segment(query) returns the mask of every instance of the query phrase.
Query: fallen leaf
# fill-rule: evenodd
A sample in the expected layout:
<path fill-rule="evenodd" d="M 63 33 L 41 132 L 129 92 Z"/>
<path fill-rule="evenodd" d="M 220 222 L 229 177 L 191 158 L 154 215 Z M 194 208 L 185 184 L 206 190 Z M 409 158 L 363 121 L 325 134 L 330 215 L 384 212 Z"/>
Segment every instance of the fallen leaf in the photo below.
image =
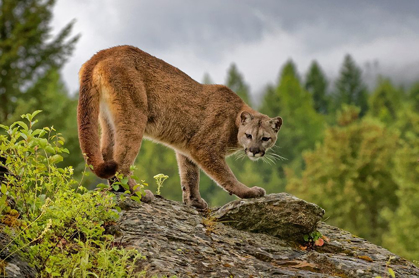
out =
<path fill-rule="evenodd" d="M 224 263 L 223 266 L 226 267 L 232 267 L 232 265 L 228 263 Z"/>
<path fill-rule="evenodd" d="M 322 238 L 323 239 L 327 242 L 330 242 L 330 239 L 327 237 L 323 235 Z"/>
<path fill-rule="evenodd" d="M 315 242 L 315 246 L 323 246 L 324 244 L 324 240 L 321 238 L 317 239 Z"/>
<path fill-rule="evenodd" d="M 373 262 L 373 259 L 368 256 L 364 255 L 360 256 L 357 257 L 359 258 L 369 262 Z"/>

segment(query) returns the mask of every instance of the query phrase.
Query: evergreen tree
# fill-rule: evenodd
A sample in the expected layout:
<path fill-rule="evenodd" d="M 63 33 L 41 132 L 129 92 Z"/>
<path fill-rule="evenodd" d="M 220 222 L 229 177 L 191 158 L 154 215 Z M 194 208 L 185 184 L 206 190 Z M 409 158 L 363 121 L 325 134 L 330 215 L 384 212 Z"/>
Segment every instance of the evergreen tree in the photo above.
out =
<path fill-rule="evenodd" d="M 280 116 L 284 119 L 284 126 L 279 135 L 278 144 L 281 148 L 282 155 L 292 162 L 297 157 L 301 158 L 303 150 L 314 148 L 315 143 L 322 138 L 324 123 L 323 117 L 314 110 L 312 95 L 306 91 L 301 85 L 293 63 L 290 60 L 284 67 L 281 74 L 281 79 L 276 91 L 278 98 L 277 103 L 271 103 L 268 105 L 273 107 L 277 106 L 276 110 L 279 111 L 279 115 L 270 115 L 271 117 Z"/>
<path fill-rule="evenodd" d="M 238 71 L 237 67 L 233 62 L 228 70 L 226 84 L 227 88 L 228 87 L 238 95 L 239 95 L 242 100 L 250 106 L 252 106 L 252 104 L 250 98 L 250 92 L 249 87 L 245 82 L 242 74 Z"/>
<path fill-rule="evenodd" d="M 214 84 L 213 80 L 212 79 L 208 73 L 205 73 L 203 79 L 202 84 Z"/>
<path fill-rule="evenodd" d="M 1 70 L 0 75 L 0 122 L 6 121 L 15 110 L 16 106 L 16 100 L 24 96 L 28 87 L 30 87 L 51 68 L 57 68 L 61 67 L 72 51 L 78 36 L 69 38 L 74 21 L 70 23 L 59 32 L 57 36 L 52 37 L 50 23 L 52 16 L 52 8 L 56 1 L 52 0 L 41 1 L 39 0 L 1 0 L 0 5 L 0 66 Z"/>
<path fill-rule="evenodd" d="M 322 70 L 317 62 L 313 61 L 306 76 L 305 85 L 305 89 L 312 95 L 315 109 L 318 113 L 323 114 L 327 114 L 329 110 L 330 101 L 327 95 L 327 89 L 328 83 L 326 78 Z"/>
<path fill-rule="evenodd" d="M 279 115 L 280 113 L 279 100 L 279 95 L 276 90 L 276 88 L 272 85 L 268 85 L 265 89 L 263 95 L 261 106 L 259 110 L 262 113 L 267 115 L 271 117 L 275 117 L 275 115 Z"/>
<path fill-rule="evenodd" d="M 260 111 L 272 117 L 279 116 L 283 118 L 284 122 L 283 126 L 279 132 L 278 139 L 275 147 L 272 151 L 286 158 L 286 161 L 277 161 L 275 165 L 261 164 L 255 166 L 258 172 L 263 174 L 263 187 L 269 192 L 279 192 L 284 190 L 286 182 L 284 174 L 284 165 L 296 172 L 300 172 L 303 166 L 302 153 L 305 150 L 314 148 L 316 142 L 321 140 L 325 123 L 323 117 L 314 110 L 312 96 L 301 86 L 295 66 L 293 62 L 289 61 L 284 66 L 280 74 L 279 83 L 276 87 L 268 86 L 265 92 Z"/>
<path fill-rule="evenodd" d="M 419 111 L 419 82 L 416 82 L 410 89 L 408 95 L 408 99 L 413 105 L 413 109 L 414 107 L 415 111 Z"/>
<path fill-rule="evenodd" d="M 381 244 L 382 235 L 388 230 L 389 222 L 381 215 L 386 209 L 395 210 L 398 205 L 398 198 L 396 194 L 398 184 L 394 176 L 393 171 L 395 164 L 393 158 L 394 154 L 398 147 L 398 134 L 383 126 L 381 122 L 368 118 L 358 119 L 359 108 L 344 106 L 343 111 L 339 113 L 338 126 L 328 128 L 325 135 L 324 142 L 313 151 L 306 152 L 304 156 L 306 167 L 301 178 L 297 178 L 289 171 L 287 176 L 290 182 L 287 186 L 287 190 L 306 200 L 316 203 L 325 209 L 330 218 L 328 222 L 341 228 L 348 230 L 377 244 Z"/>
<path fill-rule="evenodd" d="M 396 121 L 398 114 L 402 104 L 402 94 L 394 87 L 389 79 L 380 78 L 377 87 L 374 91 L 370 98 L 369 112 L 372 116 L 377 118 L 388 124 Z"/>
<path fill-rule="evenodd" d="M 360 114 L 361 118 L 365 114 L 368 109 L 368 95 L 366 87 L 362 79 L 362 72 L 353 59 L 350 55 L 346 55 L 340 71 L 340 75 L 336 82 L 336 90 L 334 94 L 335 100 L 335 110 L 339 110 L 343 104 L 349 104 L 354 105 L 360 107 Z"/>

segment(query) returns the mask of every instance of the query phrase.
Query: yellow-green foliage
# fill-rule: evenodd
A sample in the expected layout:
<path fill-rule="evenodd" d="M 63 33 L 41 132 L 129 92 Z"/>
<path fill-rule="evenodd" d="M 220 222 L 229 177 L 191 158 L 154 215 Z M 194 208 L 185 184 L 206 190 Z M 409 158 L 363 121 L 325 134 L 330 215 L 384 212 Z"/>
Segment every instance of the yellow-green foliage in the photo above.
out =
<path fill-rule="evenodd" d="M 381 244 L 381 235 L 388 229 L 389 223 L 382 215 L 384 208 L 392 210 L 397 209 L 398 201 L 396 194 L 398 185 L 393 174 L 394 166 L 393 156 L 398 146 L 399 137 L 396 133 L 391 131 L 378 121 L 369 118 L 357 119 L 358 109 L 347 105 L 340 115 L 338 121 L 340 125 L 335 127 L 331 127 L 326 130 L 324 142 L 313 151 L 306 152 L 304 156 L 306 168 L 301 179 L 295 177 L 289 172 L 287 190 L 306 200 L 311 201 L 323 207 L 330 218 L 328 222 L 341 228 L 351 231 L 359 236 L 364 237 L 378 244 Z"/>
<path fill-rule="evenodd" d="M 24 254 L 37 269 L 42 277 L 85 277 L 89 276 L 102 277 L 129 277 L 140 276 L 145 273 L 133 273 L 135 261 L 143 257 L 135 250 L 127 250 L 116 247 L 113 243 L 114 236 L 104 234 L 104 226 L 111 224 L 119 218 L 113 194 L 97 191 L 88 191 L 72 178 L 73 172 L 71 167 L 62 168 L 57 165 L 62 159 L 61 153 L 69 152 L 64 147 L 64 138 L 52 128 L 33 129 L 37 121 L 33 119 L 40 111 L 22 116 L 26 121 L 19 121 L 9 126 L 0 125 L 6 131 L 6 135 L 0 135 L 0 156 L 7 158 L 6 165 L 10 172 L 6 180 L 1 186 L 2 197 L 0 205 L 2 222 L 6 224 L 14 224 L 8 229 L 12 240 L 8 246 L 14 248 L 14 252 L 25 250 Z M 4 196 L 11 196 L 16 202 L 16 210 L 10 209 L 5 201 Z"/>
<path fill-rule="evenodd" d="M 396 193 L 399 199 L 400 206 L 395 210 L 387 209 L 383 212 L 385 217 L 390 224 L 390 229 L 383 237 L 383 245 L 397 254 L 411 259 L 419 266 L 419 245 L 417 240 L 419 237 L 419 176 L 419 137 L 416 135 L 419 134 L 419 115 L 408 108 L 400 112 L 400 117 L 405 123 L 405 128 L 400 128 L 403 132 L 403 137 L 400 141 L 400 146 L 395 155 L 395 167 L 393 170 L 394 175 L 399 185 L 399 187 Z"/>

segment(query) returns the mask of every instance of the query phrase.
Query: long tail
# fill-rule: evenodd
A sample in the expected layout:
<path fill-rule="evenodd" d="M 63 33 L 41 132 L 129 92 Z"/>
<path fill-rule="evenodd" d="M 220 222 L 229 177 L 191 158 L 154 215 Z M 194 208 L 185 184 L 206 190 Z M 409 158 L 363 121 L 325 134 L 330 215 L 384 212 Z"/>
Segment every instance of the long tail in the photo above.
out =
<path fill-rule="evenodd" d="M 80 145 L 81 149 L 87 160 L 88 165 L 91 165 L 94 173 L 98 176 L 102 178 L 108 179 L 114 176 L 117 170 L 118 166 L 114 160 L 104 161 L 100 149 L 99 124 L 98 125 L 100 95 L 93 83 L 93 70 L 97 63 L 93 58 L 83 66 L 80 72 L 80 86 L 78 106 L 78 132 Z"/>

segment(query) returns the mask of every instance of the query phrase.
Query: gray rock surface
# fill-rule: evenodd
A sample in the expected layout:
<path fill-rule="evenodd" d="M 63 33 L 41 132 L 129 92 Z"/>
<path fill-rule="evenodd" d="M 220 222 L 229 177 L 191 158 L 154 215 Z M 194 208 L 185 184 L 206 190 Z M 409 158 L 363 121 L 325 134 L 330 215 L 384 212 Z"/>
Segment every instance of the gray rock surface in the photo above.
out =
<path fill-rule="evenodd" d="M 303 235 L 312 232 L 317 227 L 317 223 L 321 220 L 324 214 L 324 210 L 315 204 L 309 203 L 294 196 L 286 193 L 280 193 L 278 194 L 271 194 L 261 198 L 236 200 L 227 204 L 213 212 L 213 216 L 217 218 L 219 222 L 229 225 L 237 229 L 253 232 L 259 232 L 268 234 L 290 240 L 294 239 L 298 239 L 302 240 Z"/>
<path fill-rule="evenodd" d="M 419 269 L 408 261 L 393 254 L 385 249 L 337 228 L 318 221 L 318 229 L 330 240 L 321 247 L 316 247 L 311 250 L 301 250 L 299 243 L 286 237 L 287 232 L 292 236 L 298 234 L 291 227 L 296 227 L 301 232 L 315 226 L 315 219 L 321 218 L 322 210 L 315 205 L 305 202 L 287 194 L 276 194 L 259 199 L 235 201 L 217 210 L 212 214 L 201 214 L 195 210 L 177 202 L 157 198 L 150 204 L 138 204 L 128 199 L 119 205 L 123 208 L 119 225 L 121 235 L 116 241 L 124 247 L 138 249 L 146 258 L 138 263 L 138 270 L 146 269 L 148 277 L 155 275 L 159 277 L 175 275 L 179 277 L 373 277 L 377 276 L 388 277 L 387 263 L 392 256 L 388 265 L 395 273 L 397 277 L 419 277 Z M 243 218 L 247 224 L 227 220 L 240 218 L 240 213 L 246 213 Z M 285 232 L 274 232 L 274 228 L 286 227 Z M 289 215 L 297 215 L 296 220 Z M 284 214 L 282 209 L 290 211 Z"/>

